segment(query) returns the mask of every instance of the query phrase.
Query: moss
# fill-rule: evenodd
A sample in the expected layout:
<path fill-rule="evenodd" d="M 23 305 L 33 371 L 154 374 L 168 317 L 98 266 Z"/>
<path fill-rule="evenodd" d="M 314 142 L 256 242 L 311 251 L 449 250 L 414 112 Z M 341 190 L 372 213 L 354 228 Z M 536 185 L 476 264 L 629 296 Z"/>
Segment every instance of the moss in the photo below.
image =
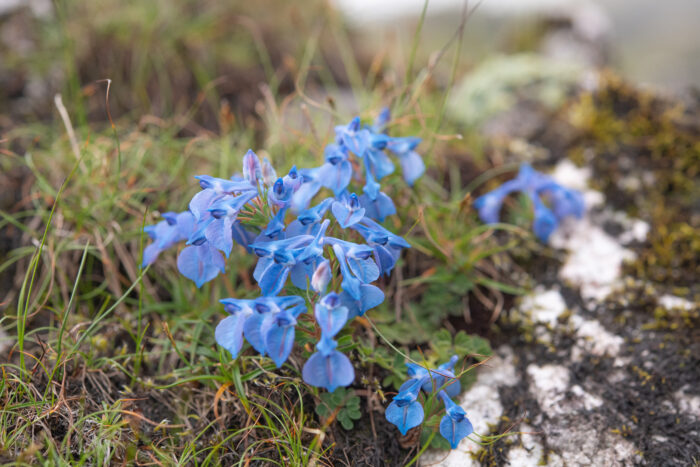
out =
<path fill-rule="evenodd" d="M 696 201 L 700 195 L 700 187 L 697 183 L 700 169 L 700 102 L 683 103 L 661 97 L 630 85 L 611 73 L 602 73 L 596 91 L 581 94 L 566 107 L 559 116 L 579 132 L 565 150 L 565 154 L 577 164 L 590 166 L 593 171 L 592 186 L 605 194 L 607 202 L 613 207 L 650 223 L 651 227 L 647 240 L 638 250 L 637 259 L 624 264 L 624 273 L 632 277 L 660 285 L 664 291 L 686 296 L 695 285 L 694 279 L 699 271 L 700 245 L 699 213 Z"/>

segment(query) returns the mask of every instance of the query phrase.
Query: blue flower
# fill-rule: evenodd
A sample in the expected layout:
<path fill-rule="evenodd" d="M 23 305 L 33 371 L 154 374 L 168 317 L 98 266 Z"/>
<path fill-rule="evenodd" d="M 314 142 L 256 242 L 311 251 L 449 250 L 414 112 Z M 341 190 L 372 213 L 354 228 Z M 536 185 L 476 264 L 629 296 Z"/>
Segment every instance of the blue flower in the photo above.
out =
<path fill-rule="evenodd" d="M 303 298 L 295 296 L 285 297 L 262 297 L 252 300 L 230 298 L 221 300 L 227 310 L 231 315 L 220 322 L 215 331 L 215 336 L 217 343 L 229 351 L 235 359 L 242 348 L 243 336 L 262 355 L 268 354 L 279 368 L 286 360 L 293 346 L 295 330 L 296 318 L 306 310 Z"/>
<path fill-rule="evenodd" d="M 351 385 L 354 379 L 354 370 L 348 357 L 336 350 L 332 350 L 326 355 L 320 352 L 316 352 L 308 359 L 303 368 L 302 373 L 303 380 L 308 384 L 313 386 L 326 388 L 329 392 L 333 392 L 338 387 Z"/>
<path fill-rule="evenodd" d="M 355 193 L 353 193 L 348 196 L 344 196 L 339 200 L 334 201 L 331 207 L 331 211 L 342 228 L 347 228 L 361 221 L 365 214 L 365 210 L 361 205 L 359 199 Z"/>
<path fill-rule="evenodd" d="M 347 126 L 335 126 L 336 141 L 358 157 L 362 157 L 367 149 L 371 146 L 371 133 L 366 129 L 360 129 L 360 117 L 355 117 Z"/>
<path fill-rule="evenodd" d="M 429 370 L 419 365 L 410 362 L 406 364 L 408 368 L 408 376 L 413 379 L 420 380 L 424 391 L 429 392 L 433 392 L 437 390 L 445 390 L 450 397 L 456 397 L 461 391 L 460 382 L 452 371 L 458 359 L 457 355 L 453 355 L 449 361 L 438 366 L 438 368 Z"/>
<path fill-rule="evenodd" d="M 387 408 L 385 412 L 385 416 L 387 420 L 398 428 L 402 435 L 406 435 L 409 430 L 421 424 L 424 418 L 424 410 L 422 406 L 418 401 L 414 401 L 401 407 L 396 401 L 392 401 Z"/>
<path fill-rule="evenodd" d="M 221 321 L 217 326 L 215 330 L 215 338 L 218 344 L 230 352 L 234 360 L 237 357 L 242 347 L 243 341 L 243 328 L 246 321 L 253 313 L 254 300 L 227 298 L 219 301 L 225 306 L 225 310 L 231 315 Z"/>
<path fill-rule="evenodd" d="M 452 370 L 458 359 L 456 355 L 447 362 L 441 365 L 436 369 L 428 369 L 413 363 L 407 363 L 409 379 L 402 385 L 385 412 L 386 419 L 393 424 L 405 435 L 408 430 L 422 423 L 424 416 L 422 407 L 418 400 L 421 390 L 427 393 L 437 393 L 442 400 L 446 410 L 446 414 L 442 419 L 440 425 L 440 434 L 449 441 L 453 449 L 457 447 L 459 441 L 473 432 L 472 426 L 463 409 L 454 403 L 449 397 L 456 397 L 459 393 L 459 384 Z"/>
<path fill-rule="evenodd" d="M 198 246 L 186 246 L 180 253 L 177 259 L 178 270 L 186 277 L 194 281 L 198 288 L 218 275 L 225 272 L 225 261 L 223 256 L 214 246 L 209 243 L 205 243 Z"/>
<path fill-rule="evenodd" d="M 411 247 L 404 239 L 392 233 L 377 223 L 366 217 L 361 222 L 352 226 L 353 229 L 359 232 L 361 236 L 365 239 L 368 245 L 373 248 L 376 261 L 380 269 L 380 273 L 388 276 L 395 266 L 402 250 Z"/>
<path fill-rule="evenodd" d="M 343 146 L 332 144 L 326 147 L 325 152 L 325 158 L 326 162 L 322 165 L 317 173 L 317 180 L 321 185 L 334 191 L 335 196 L 339 196 L 347 187 L 352 177 L 352 165 L 348 159 L 347 149 Z"/>
<path fill-rule="evenodd" d="M 387 143 L 387 149 L 398 156 L 402 169 L 403 176 L 406 182 L 411 186 L 425 171 L 425 165 L 420 155 L 414 150 L 421 141 L 421 138 L 411 137 L 403 138 L 391 138 Z"/>
<path fill-rule="evenodd" d="M 169 248 L 179 242 L 187 239 L 191 233 L 194 227 L 194 218 L 189 211 L 178 213 L 168 212 L 161 215 L 165 219 L 159 222 L 154 226 L 145 226 L 144 231 L 154 241 L 144 249 L 142 267 L 152 264 L 161 252 Z"/>
<path fill-rule="evenodd" d="M 442 419 L 440 425 L 440 433 L 450 444 L 454 450 L 462 439 L 470 435 L 473 431 L 473 426 L 466 416 L 465 412 L 460 406 L 456 405 L 444 391 L 440 391 L 439 395 L 443 402 L 446 410 L 446 414 Z"/>
<path fill-rule="evenodd" d="M 529 164 L 522 164 L 516 178 L 508 181 L 495 189 L 481 196 L 474 201 L 474 206 L 483 222 L 490 224 L 498 222 L 500 210 L 506 197 L 513 192 L 524 192 L 533 203 L 534 211 L 533 230 L 537 238 L 546 243 L 553 232 L 564 218 L 571 216 L 580 218 L 584 215 L 585 207 L 582 196 L 578 191 L 565 188 L 549 177 L 536 171 Z M 551 209 L 542 201 L 543 196 L 551 202 Z"/>
<path fill-rule="evenodd" d="M 291 268 L 297 264 L 297 258 L 312 241 L 314 237 L 307 235 L 301 235 L 296 237 L 286 239 L 267 242 L 257 242 L 250 245 L 253 250 L 260 258 L 254 271 L 254 277 L 260 286 L 263 295 L 269 296 L 278 294 L 281 291 L 285 284 Z"/>
<path fill-rule="evenodd" d="M 362 127 L 357 117 L 346 126 L 336 126 L 336 142 L 326 147 L 322 166 L 303 169 L 293 168 L 281 178 L 266 158 L 261 161 L 251 149 L 243 157 L 241 174 L 226 179 L 203 175 L 196 176 L 202 190 L 193 196 L 185 213 L 165 213 L 163 222 L 145 229 L 154 242 L 144 250 L 144 264 L 151 264 L 162 250 L 184 240 L 188 243 L 178 257 L 178 269 L 199 287 L 224 271 L 225 262 L 235 241 L 259 257 L 253 275 L 260 288 L 261 297 L 254 299 L 225 299 L 220 301 L 229 315 L 218 324 L 215 331 L 216 342 L 236 359 L 246 341 L 261 355 L 268 355 L 279 368 L 287 359 L 293 349 L 297 317 L 306 310 L 305 299 L 298 296 L 280 297 L 288 278 L 310 298 L 325 294 L 315 305 L 314 314 L 321 334 L 314 353 L 304 365 L 302 376 L 307 383 L 333 391 L 338 387 L 350 385 L 355 378 L 350 358 L 337 350 L 336 336 L 349 320 L 383 303 L 383 291 L 372 284 L 382 274 L 388 275 L 408 243 L 376 223 L 397 212 L 394 204 L 378 182 L 395 170 L 387 150 L 394 152 L 404 164 L 417 143 L 413 140 L 392 138 L 383 133 L 391 115 L 385 108 L 372 126 Z M 413 423 L 418 412 L 422 421 L 422 408 L 415 400 L 405 403 L 399 396 L 395 402 L 401 406 L 402 429 Z M 324 255 L 325 246 L 330 246 L 338 262 L 340 278 L 333 280 L 334 266 Z M 364 238 L 364 244 L 347 241 L 343 235 L 349 226 Z M 364 184 L 362 197 L 347 191 L 353 180 L 361 184 L 364 169 Z M 426 381 L 419 381 L 403 396 L 416 398 Z M 332 191 L 333 195 L 313 204 L 312 200 L 322 189 Z M 337 222 L 333 230 L 340 238 L 328 235 L 332 220 L 325 218 L 329 209 Z M 561 210 L 570 209 L 571 202 L 552 190 L 552 196 L 561 196 Z M 289 210 L 297 216 L 290 224 L 285 221 Z M 266 226 L 258 216 L 269 214 Z M 266 200 L 270 207 L 262 206 L 261 200 Z"/>
<path fill-rule="evenodd" d="M 367 194 L 363 194 L 359 198 L 361 206 L 365 209 L 365 216 L 378 221 L 379 222 L 383 222 L 385 218 L 396 213 L 396 208 L 391 198 L 384 193 L 380 191 L 374 200 L 370 198 Z"/>
<path fill-rule="evenodd" d="M 206 225 L 203 232 L 206 239 L 209 242 L 216 248 L 223 252 L 228 259 L 233 245 L 233 227 L 240 209 L 250 201 L 257 196 L 257 192 L 247 192 L 237 196 L 233 196 L 227 195 L 213 203 L 207 210 L 212 217 Z"/>
<path fill-rule="evenodd" d="M 557 227 L 559 222 L 554 213 L 542 203 L 541 199 L 535 194 L 529 194 L 534 204 L 534 212 L 533 231 L 538 239 L 545 243 L 547 242 L 550 236 Z"/>

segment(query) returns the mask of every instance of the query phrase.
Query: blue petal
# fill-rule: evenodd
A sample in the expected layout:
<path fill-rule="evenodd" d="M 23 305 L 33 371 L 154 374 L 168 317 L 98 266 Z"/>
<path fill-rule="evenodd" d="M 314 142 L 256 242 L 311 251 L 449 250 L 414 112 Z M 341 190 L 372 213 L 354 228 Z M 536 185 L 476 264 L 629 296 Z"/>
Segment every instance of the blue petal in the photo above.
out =
<path fill-rule="evenodd" d="M 410 378 L 421 378 L 429 374 L 427 369 L 420 365 L 416 364 L 412 362 L 407 362 L 406 365 L 407 369 L 407 373 Z"/>
<path fill-rule="evenodd" d="M 379 192 L 375 200 L 372 200 L 368 195 L 364 194 L 360 196 L 360 201 L 365 210 L 365 215 L 382 223 L 386 217 L 390 215 L 396 214 L 396 209 L 394 204 L 390 197 L 383 192 Z"/>
<path fill-rule="evenodd" d="M 299 212 L 297 218 L 300 223 L 305 226 L 312 225 L 320 222 L 327 211 L 331 206 L 334 200 L 330 197 L 325 199 L 315 206 L 306 210 Z"/>
<path fill-rule="evenodd" d="M 424 381 L 427 377 L 422 378 L 424 379 L 410 379 L 402 384 L 397 395 L 392 399 L 401 407 L 402 407 L 416 400 L 417 399 Z"/>
<path fill-rule="evenodd" d="M 220 252 L 207 243 L 199 246 L 189 246 L 183 249 L 177 259 L 178 270 L 186 277 L 194 281 L 198 287 L 211 280 L 216 277 L 219 273 L 225 271 L 225 261 Z"/>
<path fill-rule="evenodd" d="M 352 177 L 352 165 L 348 160 L 344 160 L 334 165 L 328 162 L 327 162 L 320 167 L 317 180 L 325 187 L 333 190 L 335 196 L 339 196 L 348 186 Z"/>
<path fill-rule="evenodd" d="M 380 180 L 395 171 L 394 165 L 389 157 L 382 151 L 374 149 L 371 149 L 368 153 L 368 158 L 371 164 L 372 171 L 377 180 Z"/>
<path fill-rule="evenodd" d="M 470 421 L 466 417 L 459 421 L 455 420 L 448 415 L 445 415 L 442 419 L 440 425 L 440 433 L 451 445 L 452 449 L 456 449 L 462 439 L 470 435 L 473 431 L 473 427 Z"/>
<path fill-rule="evenodd" d="M 580 219 L 583 216 L 585 209 L 583 198 L 579 192 L 574 190 L 570 190 L 560 186 L 556 186 L 549 190 L 550 197 L 552 201 L 554 214 L 560 220 L 572 215 Z"/>
<path fill-rule="evenodd" d="M 391 137 L 387 144 L 387 148 L 392 152 L 398 156 L 400 156 L 414 150 L 421 141 L 421 138 L 415 137 Z"/>
<path fill-rule="evenodd" d="M 291 268 L 290 273 L 291 280 L 293 285 L 301 289 L 306 290 L 308 286 L 307 278 L 310 278 L 314 271 L 314 266 L 313 262 L 309 264 L 302 262 L 296 264 Z"/>
<path fill-rule="evenodd" d="M 337 387 L 350 385 L 354 379 L 354 370 L 348 357 L 337 351 L 332 351 L 327 357 L 318 352 L 314 353 L 304 365 L 302 373 L 303 379 L 306 383 L 316 387 L 325 387 L 329 392 L 333 392 Z"/>
<path fill-rule="evenodd" d="M 337 306 L 333 308 L 328 308 L 319 303 L 315 307 L 314 311 L 316 320 L 320 327 L 323 334 L 328 337 L 334 337 L 345 325 L 348 319 L 348 309 L 343 306 Z"/>
<path fill-rule="evenodd" d="M 375 256 L 379 265 L 382 274 L 389 276 L 395 265 L 400 255 L 400 250 L 396 250 L 392 248 L 389 248 L 381 246 L 376 246 L 374 252 L 375 250 Z"/>
<path fill-rule="evenodd" d="M 154 243 L 152 243 L 144 248 L 143 253 L 143 261 L 141 266 L 144 267 L 148 265 L 153 264 L 159 255 L 163 250 Z"/>
<path fill-rule="evenodd" d="M 381 187 L 379 183 L 375 179 L 370 170 L 370 166 L 367 158 L 365 158 L 366 178 L 366 183 L 363 188 L 363 192 L 368 195 L 374 201 L 377 197 Z"/>
<path fill-rule="evenodd" d="M 295 329 L 293 325 L 283 326 L 274 325 L 266 334 L 266 350 L 271 359 L 273 360 L 278 368 L 286 361 L 293 347 L 295 334 Z"/>
<path fill-rule="evenodd" d="M 337 347 L 337 342 L 330 337 L 326 336 L 327 335 L 323 335 L 319 341 L 316 345 L 317 351 L 324 356 L 329 356 Z"/>
<path fill-rule="evenodd" d="M 499 213 L 505 197 L 505 194 L 498 190 L 494 190 L 479 197 L 474 201 L 474 207 L 478 210 L 479 216 L 484 223 L 490 224 L 499 222 Z"/>
<path fill-rule="evenodd" d="M 233 219 L 227 216 L 219 219 L 215 219 L 208 225 L 204 231 L 204 234 L 207 240 L 211 245 L 225 254 L 228 259 L 233 246 L 233 233 L 232 231 Z"/>
<path fill-rule="evenodd" d="M 215 338 L 217 343 L 231 353 L 233 360 L 237 357 L 243 343 L 243 327 L 249 315 L 245 314 L 238 314 L 234 315 L 231 315 L 223 319 L 217 326 L 215 332 Z"/>
<path fill-rule="evenodd" d="M 298 190 L 293 195 L 291 204 L 294 211 L 298 212 L 307 208 L 311 200 L 318 192 L 322 186 L 318 181 L 310 181 L 302 184 Z"/>
<path fill-rule="evenodd" d="M 211 189 L 206 189 L 194 195 L 189 204 L 189 209 L 197 221 L 207 214 L 207 210 L 213 202 L 221 197 L 221 196 Z"/>
<path fill-rule="evenodd" d="M 249 245 L 255 241 L 256 234 L 244 228 L 240 221 L 236 220 L 232 225 L 232 238 L 239 244 L 246 248 L 250 253 L 251 251 Z"/>
<path fill-rule="evenodd" d="M 364 283 L 368 284 L 376 280 L 380 275 L 379 269 L 374 259 L 370 258 L 362 260 L 363 259 L 356 259 L 348 257 L 347 260 L 349 266 L 354 275 Z"/>
<path fill-rule="evenodd" d="M 341 201 L 335 201 L 331 207 L 331 211 L 342 228 L 346 228 L 359 222 L 364 216 L 365 212 L 365 208 L 354 209 L 350 209 L 347 204 Z"/>
<path fill-rule="evenodd" d="M 175 224 L 178 233 L 177 237 L 177 241 L 182 241 L 188 239 L 190 235 L 194 229 L 195 221 L 193 214 L 189 211 L 185 211 L 180 213 L 176 216 L 176 224 Z"/>
<path fill-rule="evenodd" d="M 425 172 L 425 166 L 421 156 L 414 151 L 411 151 L 400 157 L 400 163 L 402 167 L 403 176 L 406 182 L 411 186 L 413 185 L 415 181 Z"/>
<path fill-rule="evenodd" d="M 372 132 L 379 133 L 383 132 L 391 117 L 390 109 L 388 107 L 384 107 L 381 111 L 375 120 L 371 128 Z"/>
<path fill-rule="evenodd" d="M 396 426 L 404 436 L 411 429 L 421 424 L 424 417 L 424 412 L 423 408 L 419 402 L 415 401 L 402 407 L 400 407 L 396 402 L 392 402 L 387 408 L 385 412 L 385 416 L 388 421 Z"/>
<path fill-rule="evenodd" d="M 378 287 L 367 284 L 362 284 L 360 287 L 360 298 L 356 299 L 349 293 L 344 290 L 340 295 L 342 305 L 348 308 L 348 319 L 364 315 L 369 310 L 381 304 L 384 300 L 384 293 Z"/>
<path fill-rule="evenodd" d="M 537 238 L 546 243 L 551 235 L 558 225 L 557 219 L 553 212 L 540 201 L 538 197 L 534 196 L 533 200 L 535 204 L 534 215 L 533 230 Z"/>
<path fill-rule="evenodd" d="M 287 209 L 286 207 L 282 207 L 277 213 L 269 223 L 265 230 L 263 234 L 271 238 L 277 236 L 280 232 L 284 230 L 285 226 L 284 219 Z"/>
<path fill-rule="evenodd" d="M 273 319 L 270 313 L 261 313 L 255 312 L 245 322 L 243 328 L 244 334 L 246 339 L 253 347 L 257 351 L 264 357 L 266 350 L 265 341 L 261 332 L 261 329 L 266 319 Z"/>
<path fill-rule="evenodd" d="M 271 261 L 263 271 L 258 282 L 264 296 L 276 295 L 281 291 L 284 286 L 290 270 L 288 266 Z"/>

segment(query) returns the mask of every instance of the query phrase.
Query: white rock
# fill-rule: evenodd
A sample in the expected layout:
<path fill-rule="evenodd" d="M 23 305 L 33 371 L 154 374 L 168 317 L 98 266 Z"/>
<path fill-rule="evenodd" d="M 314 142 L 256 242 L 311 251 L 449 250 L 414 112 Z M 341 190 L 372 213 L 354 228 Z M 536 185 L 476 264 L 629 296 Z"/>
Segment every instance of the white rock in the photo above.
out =
<path fill-rule="evenodd" d="M 613 357 L 617 356 L 624 341 L 622 337 L 609 332 L 596 320 L 585 320 L 577 316 L 573 316 L 574 325 L 577 327 L 576 332 L 578 339 L 576 345 L 587 353 L 598 356 L 608 355 Z"/>
<path fill-rule="evenodd" d="M 529 313 L 533 321 L 554 326 L 557 324 L 557 320 L 566 310 L 566 303 L 558 290 L 547 290 L 542 287 L 536 287 L 533 293 L 523 298 L 520 306 L 521 310 Z"/>
<path fill-rule="evenodd" d="M 536 399 L 542 411 L 552 416 L 560 413 L 562 409 L 560 403 L 564 398 L 569 385 L 569 370 L 564 366 L 548 364 L 541 367 L 531 363 L 527 368 L 527 374 L 531 378 L 530 391 Z"/>
<path fill-rule="evenodd" d="M 609 294 L 618 280 L 623 261 L 634 259 L 635 255 L 632 251 L 621 246 L 618 242 L 599 227 L 591 222 L 587 216 L 580 220 L 575 220 L 575 228 L 559 229 L 554 232 L 550 240 L 552 246 L 570 251 L 570 255 L 559 272 L 559 277 L 564 280 L 580 287 L 582 298 L 589 300 L 602 300 Z"/>
<path fill-rule="evenodd" d="M 688 388 L 684 387 L 679 390 L 673 394 L 673 395 L 677 402 L 681 411 L 686 413 L 693 414 L 700 417 L 700 396 L 691 394 L 686 394 L 685 390 Z"/>
<path fill-rule="evenodd" d="M 523 433 L 520 436 L 521 446 L 511 448 L 508 453 L 508 457 L 507 461 L 509 466 L 516 467 L 537 467 L 542 459 L 544 452 L 543 447 L 531 432 L 534 432 L 533 428 L 524 423 L 519 426 L 518 431 Z"/>
<path fill-rule="evenodd" d="M 666 294 L 658 298 L 658 303 L 662 306 L 668 309 L 678 309 L 691 310 L 699 305 L 680 297 L 672 295 Z"/>
<path fill-rule="evenodd" d="M 571 392 L 575 397 L 582 405 L 585 410 L 592 410 L 603 405 L 603 400 L 600 398 L 585 391 L 580 385 L 575 385 L 570 388 Z"/>

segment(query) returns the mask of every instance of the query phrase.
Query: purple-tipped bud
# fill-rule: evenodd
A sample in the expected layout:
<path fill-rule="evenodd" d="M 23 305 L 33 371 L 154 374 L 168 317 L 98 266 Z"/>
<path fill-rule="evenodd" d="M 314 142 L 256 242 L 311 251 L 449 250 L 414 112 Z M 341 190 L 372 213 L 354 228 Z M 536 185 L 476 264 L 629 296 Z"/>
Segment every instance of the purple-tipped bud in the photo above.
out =
<path fill-rule="evenodd" d="M 264 158 L 263 161 L 261 171 L 262 169 L 262 175 L 263 181 L 266 186 L 272 186 L 278 178 L 275 169 L 267 158 Z"/>
<path fill-rule="evenodd" d="M 331 268 L 328 260 L 325 260 L 318 264 L 315 270 L 311 279 L 311 286 L 314 291 L 321 294 L 325 293 L 325 291 L 332 278 Z"/>
<path fill-rule="evenodd" d="M 243 174 L 244 178 L 252 184 L 256 185 L 258 180 L 262 178 L 262 169 L 260 161 L 257 155 L 250 149 L 249 149 L 243 158 Z"/>

